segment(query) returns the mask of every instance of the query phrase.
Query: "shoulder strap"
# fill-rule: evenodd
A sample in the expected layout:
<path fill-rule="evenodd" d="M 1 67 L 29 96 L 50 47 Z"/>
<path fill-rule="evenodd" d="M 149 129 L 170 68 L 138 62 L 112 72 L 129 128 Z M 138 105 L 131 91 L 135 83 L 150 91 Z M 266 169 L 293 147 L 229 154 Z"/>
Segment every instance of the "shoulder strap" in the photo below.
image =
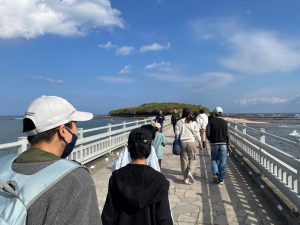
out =
<path fill-rule="evenodd" d="M 69 173 L 76 168 L 80 167 L 80 164 L 75 162 L 63 159 L 58 160 L 52 164 L 43 169 L 36 173 L 31 175 L 26 175 L 14 172 L 12 169 L 12 163 L 17 156 L 8 156 L 10 157 L 1 158 L 0 175 L 2 179 L 1 184 L 10 182 L 14 182 L 17 187 L 16 193 L 18 198 L 22 201 L 28 209 L 34 201 L 58 182 Z M 7 190 L 6 192 L 11 193 Z"/>
<path fill-rule="evenodd" d="M 195 136 L 194 132 L 186 125 L 185 126 L 185 122 L 183 122 L 184 126 L 191 132 L 193 136 Z"/>
<path fill-rule="evenodd" d="M 26 180 L 25 184 L 24 182 L 25 187 L 29 187 L 31 188 L 27 188 L 22 192 L 22 196 L 19 197 L 23 198 L 23 200 L 27 208 L 29 208 L 34 201 L 44 193 L 52 187 L 62 179 L 68 174 L 75 169 L 81 166 L 79 163 L 72 161 L 64 159 L 59 159 L 61 160 L 58 160 L 54 163 L 41 170 L 35 174 L 30 176 L 30 178 Z"/>

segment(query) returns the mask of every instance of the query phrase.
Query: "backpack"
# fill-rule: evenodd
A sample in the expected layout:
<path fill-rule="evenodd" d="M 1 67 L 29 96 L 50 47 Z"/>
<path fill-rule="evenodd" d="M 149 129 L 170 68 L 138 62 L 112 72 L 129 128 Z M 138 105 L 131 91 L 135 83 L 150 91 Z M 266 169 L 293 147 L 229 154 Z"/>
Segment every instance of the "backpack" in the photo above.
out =
<path fill-rule="evenodd" d="M 73 170 L 81 166 L 75 162 L 63 159 L 58 160 L 45 168 L 31 175 L 25 175 L 17 173 L 12 170 L 12 164 L 16 157 L 16 155 L 8 155 L 0 158 L 0 225 L 26 225 L 27 210 L 31 205 L 37 199 L 65 176 Z"/>

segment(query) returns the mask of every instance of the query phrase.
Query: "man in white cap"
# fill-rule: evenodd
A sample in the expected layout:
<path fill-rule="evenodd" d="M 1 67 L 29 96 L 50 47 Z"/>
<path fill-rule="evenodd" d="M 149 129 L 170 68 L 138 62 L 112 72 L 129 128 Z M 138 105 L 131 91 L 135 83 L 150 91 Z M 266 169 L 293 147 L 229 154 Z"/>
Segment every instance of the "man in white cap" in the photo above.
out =
<path fill-rule="evenodd" d="M 229 143 L 229 139 L 228 126 L 226 121 L 221 117 L 223 114 L 223 109 L 218 106 L 213 110 L 215 117 L 210 120 L 207 126 L 207 137 L 210 142 L 211 146 L 211 165 L 213 176 L 213 180 L 217 183 L 222 185 L 224 182 L 225 173 L 225 169 L 227 164 L 227 151 L 231 151 Z"/>
<path fill-rule="evenodd" d="M 43 96 L 34 100 L 28 108 L 23 120 L 23 132 L 27 133 L 29 142 L 32 146 L 16 158 L 12 165 L 14 171 L 21 174 L 32 175 L 52 164 L 61 158 L 65 158 L 70 155 L 76 143 L 78 132 L 77 121 L 86 121 L 92 119 L 93 114 L 85 112 L 79 112 L 66 100 L 62 98 L 54 96 Z M 51 185 L 48 190 L 39 197 L 34 202 L 27 210 L 27 224 L 34 225 L 56 225 L 65 224 L 96 225 L 100 224 L 100 215 L 94 183 L 88 170 L 83 167 L 78 167 L 69 173 L 56 183 Z"/>

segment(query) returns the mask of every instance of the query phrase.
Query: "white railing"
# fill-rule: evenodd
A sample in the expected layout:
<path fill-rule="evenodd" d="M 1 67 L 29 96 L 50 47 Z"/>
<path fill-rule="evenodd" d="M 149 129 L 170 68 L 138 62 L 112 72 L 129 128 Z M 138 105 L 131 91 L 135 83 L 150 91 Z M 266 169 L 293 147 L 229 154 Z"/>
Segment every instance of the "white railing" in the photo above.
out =
<path fill-rule="evenodd" d="M 264 129 L 257 130 L 246 126 L 245 124 L 233 124 L 229 124 L 230 139 L 230 143 L 233 144 L 236 149 L 242 153 L 244 157 L 252 163 L 258 170 L 259 175 L 265 177 L 275 185 L 288 199 L 291 202 L 295 205 L 294 210 L 298 212 L 300 208 L 300 147 L 299 142 L 295 142 L 287 139 L 282 138 L 272 134 L 266 133 Z M 294 148 L 298 155 L 293 156 L 269 144 L 271 142 L 266 143 L 266 138 L 271 138 L 291 148 Z M 257 132 L 257 135 L 250 136 L 248 133 L 251 129 L 251 133 Z"/>
<path fill-rule="evenodd" d="M 76 146 L 72 153 L 68 158 L 79 162 L 85 164 L 119 148 L 126 145 L 128 140 L 128 136 L 130 131 L 141 126 L 145 124 L 152 124 L 154 120 L 154 117 L 150 117 L 143 120 L 138 120 L 130 122 L 125 122 L 118 124 L 113 125 L 109 124 L 106 126 L 95 128 L 83 130 L 82 128 L 79 128 L 79 134 Z M 9 150 L 20 153 L 28 149 L 28 142 L 26 137 L 20 137 L 17 142 L 8 143 L 4 144 L 0 144 L 0 152 L 4 150 Z M 165 116 L 164 126 L 171 124 L 171 116 Z"/>

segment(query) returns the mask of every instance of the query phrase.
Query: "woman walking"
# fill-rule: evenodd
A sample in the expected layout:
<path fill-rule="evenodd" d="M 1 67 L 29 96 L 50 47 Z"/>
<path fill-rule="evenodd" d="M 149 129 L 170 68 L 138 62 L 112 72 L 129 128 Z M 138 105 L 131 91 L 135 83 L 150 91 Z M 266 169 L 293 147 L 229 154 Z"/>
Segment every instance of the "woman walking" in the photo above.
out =
<path fill-rule="evenodd" d="M 195 156 L 196 152 L 196 142 L 195 144 L 196 139 L 197 139 L 199 143 L 199 147 L 201 151 L 203 150 L 202 143 L 199 131 L 199 127 L 195 121 L 193 121 L 193 116 L 192 112 L 190 108 L 184 108 L 183 111 L 182 115 L 182 119 L 180 120 L 176 123 L 175 132 L 176 138 L 180 138 L 182 145 L 182 151 L 180 156 L 181 164 L 181 168 L 184 179 L 184 183 L 189 184 L 194 183 L 194 179 L 192 173 L 193 173 Z"/>

